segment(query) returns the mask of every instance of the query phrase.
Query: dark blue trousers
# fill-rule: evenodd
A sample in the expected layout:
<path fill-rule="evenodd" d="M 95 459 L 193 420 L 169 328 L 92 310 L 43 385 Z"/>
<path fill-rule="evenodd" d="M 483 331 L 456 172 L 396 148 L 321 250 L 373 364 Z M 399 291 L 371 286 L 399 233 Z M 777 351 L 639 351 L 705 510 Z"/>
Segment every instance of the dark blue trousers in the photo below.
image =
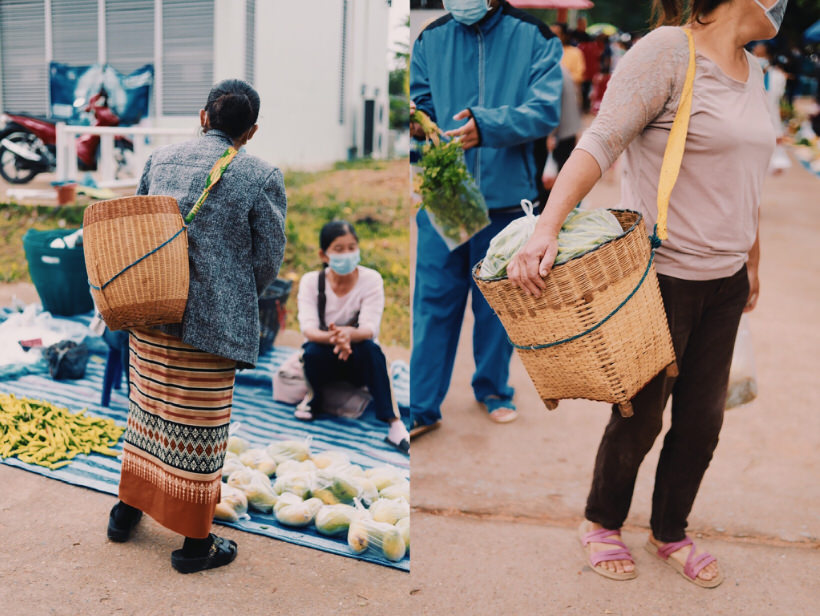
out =
<path fill-rule="evenodd" d="M 473 332 L 473 350 L 475 369 L 472 385 L 475 397 L 479 402 L 494 396 L 509 401 L 515 391 L 508 385 L 509 365 L 512 349 L 503 326 L 472 280 L 471 268 L 485 256 L 490 240 L 512 221 L 522 216 L 524 212 L 491 213 L 491 225 L 451 252 L 432 226 L 425 211 L 421 210 L 416 217 L 418 228 L 417 255 L 413 304 L 413 345 L 410 370 L 411 388 L 411 420 L 427 425 L 441 419 L 440 407 L 448 391 L 468 295 L 472 292 L 471 306 L 475 321 Z"/>
<path fill-rule="evenodd" d="M 308 342 L 303 345 L 304 352 L 303 356 L 305 377 L 315 392 L 311 407 L 318 412 L 322 407 L 321 393 L 324 386 L 335 381 L 346 381 L 358 387 L 366 386 L 373 399 L 370 404 L 379 420 L 389 422 L 397 417 L 393 404 L 391 386 L 385 357 L 379 345 L 371 340 L 351 344 L 352 353 L 345 362 L 340 360 L 333 351 L 333 345 Z"/>

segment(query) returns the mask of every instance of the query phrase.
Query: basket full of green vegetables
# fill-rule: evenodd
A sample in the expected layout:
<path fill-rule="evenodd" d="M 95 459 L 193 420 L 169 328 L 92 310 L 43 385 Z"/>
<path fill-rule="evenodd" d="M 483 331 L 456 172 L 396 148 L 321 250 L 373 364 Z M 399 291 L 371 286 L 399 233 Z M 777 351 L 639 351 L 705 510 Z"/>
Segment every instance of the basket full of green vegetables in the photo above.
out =
<path fill-rule="evenodd" d="M 432 224 L 451 251 L 468 240 L 490 224 L 486 203 L 465 163 L 463 151 L 459 139 L 448 139 L 428 116 L 420 111 L 414 111 L 413 120 L 421 126 L 426 138 L 419 164 L 421 171 L 417 177 L 417 190 L 422 197 L 421 208 L 426 210 Z"/>

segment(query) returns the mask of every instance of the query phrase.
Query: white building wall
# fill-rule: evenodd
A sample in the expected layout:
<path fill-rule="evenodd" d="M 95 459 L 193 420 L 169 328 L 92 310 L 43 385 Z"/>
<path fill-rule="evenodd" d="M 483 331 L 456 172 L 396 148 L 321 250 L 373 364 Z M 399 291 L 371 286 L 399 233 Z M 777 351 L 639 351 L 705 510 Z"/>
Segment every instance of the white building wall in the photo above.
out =
<path fill-rule="evenodd" d="M 342 0 L 324 0 L 320 11 L 314 2 L 256 2 L 256 88 L 260 94 L 261 104 L 258 133 L 248 145 L 249 151 L 277 165 L 305 167 L 323 166 L 347 158 L 347 125 L 339 124 L 339 58 L 341 47 Z"/>
<path fill-rule="evenodd" d="M 348 90 L 348 104 L 353 115 L 357 133 L 350 136 L 362 155 L 365 115 L 365 101 L 370 99 L 375 101 L 373 150 L 372 157 L 377 158 L 386 157 L 388 149 L 389 107 L 387 55 L 388 42 L 389 6 L 385 0 L 357 0 L 350 2 L 353 6 L 353 28 L 351 34 L 352 45 L 350 86 Z"/>
<path fill-rule="evenodd" d="M 261 97 L 259 131 L 247 147 L 250 152 L 283 167 L 318 168 L 349 157 L 363 155 L 366 99 L 375 100 L 372 157 L 381 158 L 388 156 L 389 99 L 387 58 L 389 11 L 387 0 L 322 0 L 315 2 L 292 0 L 257 0 L 255 4 L 255 85 Z M 245 73 L 246 0 L 214 0 L 214 31 L 201 34 L 213 39 L 213 83 L 228 78 L 243 78 Z M 193 103 L 190 115 L 169 116 L 163 113 L 163 35 L 162 0 L 154 0 L 154 61 L 156 69 L 152 113 L 141 124 L 160 127 L 190 128 L 193 136 L 199 127 L 198 108 L 205 100 Z M 343 96 L 341 85 L 342 21 L 345 3 L 347 7 L 347 29 Z M 159 146 L 170 139 L 159 137 L 153 142 Z M 107 40 L 108 47 L 118 44 L 113 40 Z M 46 48 L 51 44 L 46 31 Z"/>

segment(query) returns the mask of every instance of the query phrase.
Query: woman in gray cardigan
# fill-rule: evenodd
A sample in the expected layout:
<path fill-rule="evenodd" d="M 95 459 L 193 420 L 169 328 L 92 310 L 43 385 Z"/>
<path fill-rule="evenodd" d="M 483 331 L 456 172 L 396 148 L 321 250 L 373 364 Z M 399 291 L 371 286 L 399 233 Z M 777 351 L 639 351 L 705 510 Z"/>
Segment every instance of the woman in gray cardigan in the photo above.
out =
<path fill-rule="evenodd" d="M 183 217 L 189 212 L 206 187 L 206 180 L 219 166 L 225 169 L 188 229 L 190 286 L 182 323 L 130 331 L 130 403 L 119 492 L 120 500 L 111 511 L 107 536 L 114 541 L 127 541 L 143 512 L 186 538 L 182 549 L 172 552 L 172 565 L 183 574 L 228 564 L 236 557 L 236 543 L 210 534 L 214 509 L 220 498 L 221 475 L 227 443 L 235 370 L 256 364 L 259 342 L 258 296 L 276 277 L 284 255 L 286 199 L 282 174 L 277 168 L 239 149 L 256 133 L 260 101 L 257 92 L 245 82 L 230 79 L 214 86 L 200 115 L 204 135 L 194 140 L 157 149 L 146 163 L 137 194 L 168 195 L 177 199 Z"/>

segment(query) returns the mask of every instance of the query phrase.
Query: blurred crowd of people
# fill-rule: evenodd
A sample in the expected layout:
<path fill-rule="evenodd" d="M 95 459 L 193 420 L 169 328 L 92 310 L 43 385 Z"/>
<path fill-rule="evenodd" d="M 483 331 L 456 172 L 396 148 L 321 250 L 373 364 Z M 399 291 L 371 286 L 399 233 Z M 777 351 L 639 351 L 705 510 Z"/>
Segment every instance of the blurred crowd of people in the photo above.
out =
<path fill-rule="evenodd" d="M 589 28 L 585 17 L 579 17 L 574 30 L 568 23 L 555 23 L 549 27 L 561 41 L 563 47 L 562 68 L 564 75 L 564 90 L 560 125 L 547 141 L 548 157 L 541 180 L 546 190 L 550 189 L 555 178 L 574 147 L 584 127 L 582 121 L 583 114 L 597 114 L 611 75 L 626 52 L 640 40 L 642 34 L 623 32 L 608 24 L 596 24 Z M 776 38 L 772 40 L 752 43 L 747 47 L 759 61 L 764 72 L 772 120 L 778 136 L 778 147 L 772 159 L 770 171 L 777 173 L 791 165 L 781 143 L 785 133 L 784 124 L 793 116 L 795 99 L 805 96 L 813 99 L 815 104 L 809 120 L 815 134 L 820 134 L 820 48 L 818 43 L 801 48 L 798 44 Z"/>

